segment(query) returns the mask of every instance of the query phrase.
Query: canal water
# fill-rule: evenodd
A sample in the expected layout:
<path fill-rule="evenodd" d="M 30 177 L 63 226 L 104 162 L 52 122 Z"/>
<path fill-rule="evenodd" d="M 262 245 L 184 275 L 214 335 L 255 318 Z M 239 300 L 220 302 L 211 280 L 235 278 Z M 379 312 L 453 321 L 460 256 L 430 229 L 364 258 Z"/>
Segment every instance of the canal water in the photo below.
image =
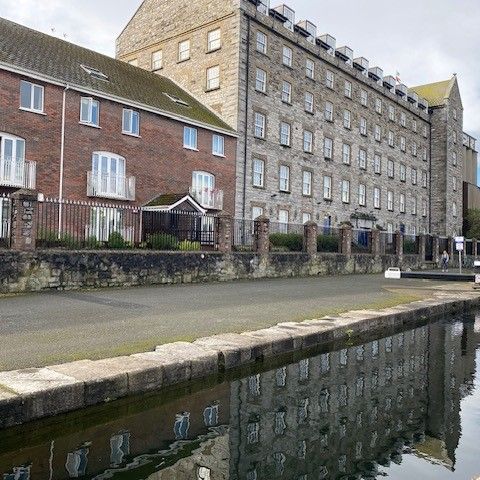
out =
<path fill-rule="evenodd" d="M 55 419 L 0 432 L 0 480 L 117 479 L 142 480 L 270 480 L 371 479 L 380 478 L 422 480 L 478 479 L 480 471 L 480 313 L 422 325 L 362 344 L 336 345 L 305 358 L 291 358 L 283 363 L 261 365 L 235 378 L 187 387 L 189 393 L 175 392 L 120 402 Z"/>

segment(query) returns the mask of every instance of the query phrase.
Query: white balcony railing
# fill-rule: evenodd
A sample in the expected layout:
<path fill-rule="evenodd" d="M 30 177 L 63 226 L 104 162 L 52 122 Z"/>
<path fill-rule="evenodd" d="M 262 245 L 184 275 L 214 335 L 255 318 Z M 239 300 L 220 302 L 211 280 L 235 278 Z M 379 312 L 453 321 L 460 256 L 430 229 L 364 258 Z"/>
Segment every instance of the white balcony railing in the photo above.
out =
<path fill-rule="evenodd" d="M 215 189 L 190 187 L 189 194 L 199 202 L 202 207 L 207 209 L 214 210 L 223 210 L 223 190 Z"/>
<path fill-rule="evenodd" d="M 97 197 L 114 199 L 127 200 L 131 201 L 135 200 L 135 177 L 128 177 L 121 175 L 116 175 L 108 173 L 101 173 L 89 171 L 87 174 L 87 196 L 93 197 Z"/>
<path fill-rule="evenodd" d="M 28 161 L 23 159 L 19 159 L 8 157 L 0 157 L 0 186 L 29 189 L 35 189 L 36 185 L 36 162 Z"/>

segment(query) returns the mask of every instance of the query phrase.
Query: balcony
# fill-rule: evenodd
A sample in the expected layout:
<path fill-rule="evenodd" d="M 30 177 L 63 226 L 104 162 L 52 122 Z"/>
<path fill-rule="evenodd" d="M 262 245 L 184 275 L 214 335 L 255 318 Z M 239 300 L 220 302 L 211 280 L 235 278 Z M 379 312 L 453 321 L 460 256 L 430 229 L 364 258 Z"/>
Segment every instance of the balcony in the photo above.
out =
<path fill-rule="evenodd" d="M 36 162 L 28 161 L 23 159 L 19 159 L 8 157 L 0 157 L 0 186 L 16 188 L 21 188 L 34 190 L 36 187 Z"/>
<path fill-rule="evenodd" d="M 223 190 L 216 189 L 204 188 L 190 187 L 189 192 L 190 194 L 203 208 L 211 210 L 223 210 L 223 198 L 224 194 Z"/>
<path fill-rule="evenodd" d="M 113 199 L 133 201 L 135 200 L 135 177 L 129 177 L 107 173 L 101 173 L 89 171 L 87 174 L 87 196 Z"/>

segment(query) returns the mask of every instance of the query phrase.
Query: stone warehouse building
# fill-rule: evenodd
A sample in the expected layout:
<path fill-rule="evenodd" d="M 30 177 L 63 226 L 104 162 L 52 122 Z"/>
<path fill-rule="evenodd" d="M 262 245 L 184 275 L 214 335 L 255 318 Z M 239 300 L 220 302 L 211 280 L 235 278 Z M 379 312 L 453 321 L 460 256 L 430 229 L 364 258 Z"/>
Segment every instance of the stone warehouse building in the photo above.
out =
<path fill-rule="evenodd" d="M 284 4 L 270 9 L 269 0 L 230 0 L 221 2 L 176 0 L 145 0 L 117 40 L 117 58 L 148 70 L 167 75 L 217 112 L 239 135 L 237 150 L 236 216 L 251 218 L 263 214 L 283 223 L 313 220 L 326 226 L 350 220 L 355 226 L 369 228 L 377 224 L 387 229 L 418 233 L 429 231 L 440 234 L 459 233 L 462 227 L 463 111 L 456 78 L 435 86 L 409 89 L 378 67 L 371 68 L 367 59 L 355 56 L 348 46 L 337 48 L 335 38 L 330 35 L 317 35 L 317 27 L 309 21 L 296 22 L 294 11 Z"/>
<path fill-rule="evenodd" d="M 20 188 L 37 191 L 40 196 L 79 201 L 107 202 L 116 206 L 142 206 L 154 199 L 166 209 L 182 198 L 201 211 L 225 211 L 234 213 L 236 134 L 223 120 L 169 79 L 0 18 L 0 193 L 10 193 Z"/>

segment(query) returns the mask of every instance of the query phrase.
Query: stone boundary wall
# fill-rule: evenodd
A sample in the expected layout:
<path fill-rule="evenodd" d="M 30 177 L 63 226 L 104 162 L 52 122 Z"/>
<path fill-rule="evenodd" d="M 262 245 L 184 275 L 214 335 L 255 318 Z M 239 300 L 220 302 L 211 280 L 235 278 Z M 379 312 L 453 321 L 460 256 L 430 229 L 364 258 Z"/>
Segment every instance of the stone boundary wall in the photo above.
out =
<path fill-rule="evenodd" d="M 234 369 L 286 353 L 305 350 L 334 341 L 345 341 L 368 332 L 377 332 L 397 326 L 414 324 L 420 318 L 428 318 L 453 313 L 461 313 L 480 306 L 480 296 L 474 292 L 451 295 L 439 295 L 435 298 L 379 311 L 353 311 L 336 317 L 330 316 L 298 323 L 292 322 L 282 323 L 270 328 L 239 334 L 225 334 L 198 339 L 192 343 L 180 342 L 157 347 L 155 351 L 96 361 L 86 360 L 43 368 L 32 368 L 0 373 L 0 429 L 9 427 L 129 396 L 138 395 L 217 374 L 222 371 Z"/>
<path fill-rule="evenodd" d="M 396 255 L 387 255 L 353 254 L 349 255 L 330 253 L 310 255 L 306 253 L 268 253 L 264 255 L 253 253 L 185 252 L 108 251 L 67 251 L 41 250 L 26 252 L 7 251 L 0 251 L 0 294 L 32 292 L 52 289 L 69 290 L 84 288 L 119 287 L 182 283 L 192 283 L 267 278 L 298 277 L 325 275 L 381 273 L 391 266 L 400 266 L 404 269 L 420 269 L 425 267 L 420 255 L 403 255 L 400 263 Z"/>

